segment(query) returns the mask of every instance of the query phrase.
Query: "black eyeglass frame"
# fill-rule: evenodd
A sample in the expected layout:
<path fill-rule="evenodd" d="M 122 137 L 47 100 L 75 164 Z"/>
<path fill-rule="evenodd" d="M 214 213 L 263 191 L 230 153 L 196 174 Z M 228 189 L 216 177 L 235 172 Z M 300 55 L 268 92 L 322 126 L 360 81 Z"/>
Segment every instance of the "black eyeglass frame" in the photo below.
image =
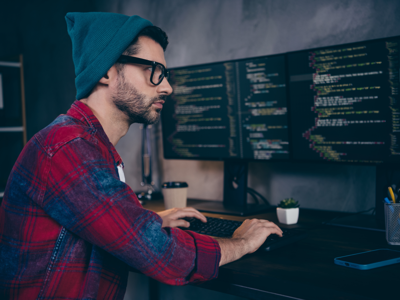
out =
<path fill-rule="evenodd" d="M 125 63 L 139 64 L 152 66 L 152 72 L 150 78 L 150 80 L 152 84 L 157 86 L 158 85 L 162 82 L 164 78 L 168 79 L 169 77 L 169 71 L 163 64 L 153 61 L 151 61 L 135 57 L 123 55 L 122 55 L 118 58 L 117 63 L 127 64 Z M 154 83 L 153 80 L 153 76 L 157 65 L 161 67 L 162 71 L 161 76 L 158 83 Z"/>

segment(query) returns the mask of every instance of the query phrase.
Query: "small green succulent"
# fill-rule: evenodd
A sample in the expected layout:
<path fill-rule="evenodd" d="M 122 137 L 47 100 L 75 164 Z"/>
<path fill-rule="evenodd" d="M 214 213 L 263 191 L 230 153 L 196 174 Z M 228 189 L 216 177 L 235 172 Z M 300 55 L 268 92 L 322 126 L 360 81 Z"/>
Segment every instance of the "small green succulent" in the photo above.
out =
<path fill-rule="evenodd" d="M 278 207 L 287 209 L 290 208 L 296 208 L 300 206 L 298 203 L 298 201 L 296 201 L 292 198 L 287 198 L 283 200 L 278 204 Z"/>

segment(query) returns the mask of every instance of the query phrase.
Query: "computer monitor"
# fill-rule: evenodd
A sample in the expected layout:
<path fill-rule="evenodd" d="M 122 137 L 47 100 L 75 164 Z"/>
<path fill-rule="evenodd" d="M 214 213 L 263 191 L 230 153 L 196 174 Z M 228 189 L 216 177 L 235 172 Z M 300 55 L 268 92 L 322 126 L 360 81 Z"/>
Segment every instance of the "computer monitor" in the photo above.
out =
<path fill-rule="evenodd" d="M 371 164 L 400 162 L 400 106 L 398 90 L 399 80 L 399 61 L 400 37 L 383 39 L 288 53 L 289 98 L 291 133 L 291 142 L 293 159 L 301 161 L 320 161 Z"/>
<path fill-rule="evenodd" d="M 241 184 L 244 189 L 234 190 L 231 194 L 232 179 L 241 174 L 247 179 L 247 162 L 251 160 L 263 160 L 270 161 L 287 160 L 309 162 L 324 162 L 379 165 L 392 165 L 400 163 L 400 101 L 398 93 L 400 58 L 400 37 L 382 39 L 294 52 L 285 54 L 173 69 L 170 80 L 175 91 L 166 104 L 162 117 L 164 148 L 165 158 L 206 160 L 224 160 L 224 201 L 237 194 L 235 205 L 245 205 L 247 181 Z M 377 200 L 384 194 L 384 186 L 377 181 Z"/>
<path fill-rule="evenodd" d="M 224 205 L 213 202 L 208 204 L 208 208 L 198 206 L 199 210 L 242 215 L 266 208 L 262 206 L 252 206 L 247 204 L 247 162 L 254 160 L 289 160 L 289 139 L 287 112 L 285 55 L 276 55 L 255 58 L 200 65 L 171 69 L 170 82 L 174 91 L 165 104 L 162 114 L 162 122 L 164 157 L 170 159 L 224 160 Z"/>
<path fill-rule="evenodd" d="M 394 37 L 329 47 L 288 53 L 289 99 L 292 155 L 294 160 L 305 161 L 362 164 L 376 165 L 376 219 L 379 227 L 384 227 L 383 199 L 387 196 L 388 186 L 399 183 L 400 139 L 400 101 L 399 97 L 400 37 Z"/>

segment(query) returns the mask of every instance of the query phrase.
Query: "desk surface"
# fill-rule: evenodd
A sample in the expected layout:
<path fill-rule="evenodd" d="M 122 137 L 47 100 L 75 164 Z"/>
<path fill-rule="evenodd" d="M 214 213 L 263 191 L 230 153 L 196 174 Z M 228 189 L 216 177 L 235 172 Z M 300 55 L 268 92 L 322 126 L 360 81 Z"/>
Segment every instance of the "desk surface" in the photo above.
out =
<path fill-rule="evenodd" d="M 385 233 L 381 232 L 350 228 L 321 225 L 321 222 L 329 220 L 339 214 L 331 212 L 307 210 L 301 209 L 298 225 L 282 226 L 287 228 L 294 227 L 309 227 L 309 237 L 295 244 L 270 252 L 263 252 L 247 255 L 241 259 L 221 267 L 218 279 L 199 284 L 198 286 L 209 289 L 252 299 L 314 299 L 318 300 L 341 299 L 400 299 L 400 264 L 364 271 L 334 265 L 334 258 L 359 252 L 382 248 L 388 248 L 400 250 L 400 246 L 389 246 L 386 242 Z M 160 211 L 164 209 L 162 201 L 153 201 L 145 203 L 144 207 L 154 211 Z M 278 223 L 275 212 L 251 216 L 251 218 L 263 218 Z M 203 213 L 208 216 L 239 220 L 243 220 L 247 217 L 231 216 Z M 189 201 L 188 205 L 194 202 Z"/>

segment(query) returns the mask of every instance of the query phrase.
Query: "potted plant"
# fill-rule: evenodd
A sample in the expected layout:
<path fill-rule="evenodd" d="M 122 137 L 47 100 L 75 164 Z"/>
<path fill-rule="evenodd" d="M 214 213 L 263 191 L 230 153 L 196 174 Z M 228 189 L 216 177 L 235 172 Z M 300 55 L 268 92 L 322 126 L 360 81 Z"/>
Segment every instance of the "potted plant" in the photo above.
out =
<path fill-rule="evenodd" d="M 296 201 L 292 198 L 286 198 L 279 203 L 277 209 L 277 216 L 280 223 L 286 224 L 288 225 L 297 223 L 299 215 L 299 206 L 298 201 Z"/>

